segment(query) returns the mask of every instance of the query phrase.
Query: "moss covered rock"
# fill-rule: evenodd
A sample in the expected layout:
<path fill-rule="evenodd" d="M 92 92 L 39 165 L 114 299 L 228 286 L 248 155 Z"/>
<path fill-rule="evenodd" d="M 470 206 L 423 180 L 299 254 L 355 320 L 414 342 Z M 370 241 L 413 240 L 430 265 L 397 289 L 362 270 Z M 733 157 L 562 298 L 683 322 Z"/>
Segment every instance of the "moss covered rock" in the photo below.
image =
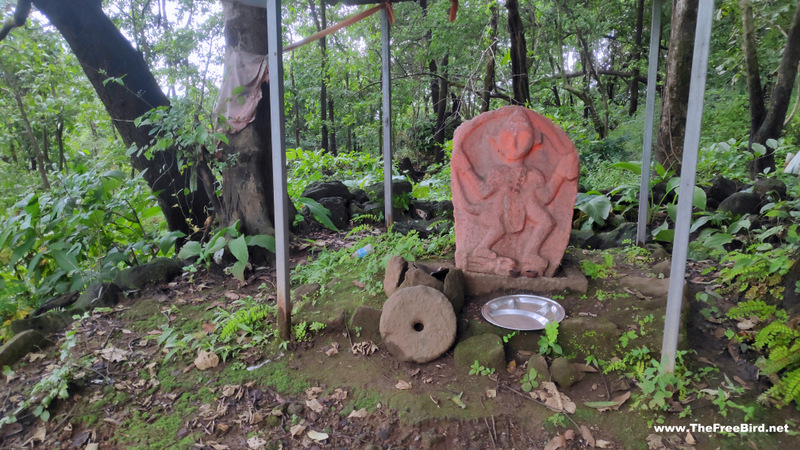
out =
<path fill-rule="evenodd" d="M 460 342 L 456 345 L 454 353 L 454 362 L 457 369 L 467 374 L 476 360 L 481 366 L 498 371 L 506 370 L 506 363 L 505 352 L 502 341 L 499 336 L 492 334 L 481 334 L 483 335 L 474 336 Z"/>

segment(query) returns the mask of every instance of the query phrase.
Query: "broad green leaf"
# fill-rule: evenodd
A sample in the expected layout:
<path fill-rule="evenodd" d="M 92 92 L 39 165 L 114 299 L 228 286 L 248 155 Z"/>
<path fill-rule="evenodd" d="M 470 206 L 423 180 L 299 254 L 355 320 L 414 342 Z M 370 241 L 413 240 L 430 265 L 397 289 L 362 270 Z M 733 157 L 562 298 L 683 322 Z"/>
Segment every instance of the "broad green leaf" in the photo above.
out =
<path fill-rule="evenodd" d="M 680 177 L 673 177 L 668 180 L 666 187 L 666 193 L 669 193 L 676 189 L 680 188 Z"/>
<path fill-rule="evenodd" d="M 672 203 L 666 205 L 666 210 L 669 217 L 672 221 L 673 223 L 677 223 L 677 205 Z"/>
<path fill-rule="evenodd" d="M 244 282 L 244 271 L 247 265 L 247 260 L 243 261 L 239 260 L 233 265 L 231 269 L 231 273 L 235 278 L 241 282 Z"/>
<path fill-rule="evenodd" d="M 579 197 L 576 206 L 590 218 L 602 226 L 610 213 L 612 206 L 610 199 L 606 196 L 601 194 L 584 194 Z"/>
<path fill-rule="evenodd" d="M 751 147 L 754 154 L 758 156 L 762 156 L 765 155 L 767 150 L 765 146 L 759 143 L 754 143 L 751 144 Z"/>
<path fill-rule="evenodd" d="M 189 241 L 182 247 L 178 255 L 179 258 L 184 259 L 188 259 L 200 255 L 202 251 L 202 246 L 200 242 L 194 241 Z"/>
<path fill-rule="evenodd" d="M 228 242 L 228 247 L 231 252 L 238 262 L 247 262 L 249 258 L 249 254 L 246 241 L 244 236 L 241 236 Z"/>
<path fill-rule="evenodd" d="M 701 210 L 706 210 L 707 197 L 705 191 L 701 188 L 695 185 L 694 189 L 693 206 Z"/>
<path fill-rule="evenodd" d="M 8 263 L 8 267 L 12 267 L 32 249 L 36 243 L 37 240 L 35 236 L 28 238 L 24 243 L 19 246 L 13 251 Z"/>
<path fill-rule="evenodd" d="M 715 233 L 706 239 L 703 244 L 707 247 L 712 248 L 721 248 L 725 245 L 733 241 L 733 236 L 729 234 L 725 233 Z"/>
<path fill-rule="evenodd" d="M 321 223 L 327 228 L 333 231 L 339 231 L 330 219 L 331 214 L 329 210 L 314 200 L 306 197 L 298 197 L 298 202 L 309 208 L 315 219 Z"/>
<path fill-rule="evenodd" d="M 76 257 L 72 254 L 65 251 L 58 250 L 60 251 L 54 251 L 52 254 L 57 263 L 65 272 L 69 273 L 75 270 L 80 270 Z"/>
<path fill-rule="evenodd" d="M 726 152 L 730 151 L 731 147 L 731 145 L 726 142 L 720 142 L 716 145 L 724 151 Z"/>
<path fill-rule="evenodd" d="M 248 236 L 246 238 L 247 244 L 250 246 L 258 246 L 263 248 L 275 254 L 276 249 L 275 244 L 275 240 L 274 236 L 267 235 L 261 234 L 262 235 Z"/>
<path fill-rule="evenodd" d="M 771 138 L 766 140 L 766 146 L 774 150 L 778 148 L 778 141 L 774 139 Z"/>
<path fill-rule="evenodd" d="M 707 223 L 711 220 L 711 216 L 706 215 L 698 218 L 693 222 L 691 227 L 690 228 L 690 233 L 692 233 Z"/>
<path fill-rule="evenodd" d="M 611 167 L 619 168 L 636 174 L 641 174 L 641 163 L 633 162 L 618 162 L 611 165 Z"/>

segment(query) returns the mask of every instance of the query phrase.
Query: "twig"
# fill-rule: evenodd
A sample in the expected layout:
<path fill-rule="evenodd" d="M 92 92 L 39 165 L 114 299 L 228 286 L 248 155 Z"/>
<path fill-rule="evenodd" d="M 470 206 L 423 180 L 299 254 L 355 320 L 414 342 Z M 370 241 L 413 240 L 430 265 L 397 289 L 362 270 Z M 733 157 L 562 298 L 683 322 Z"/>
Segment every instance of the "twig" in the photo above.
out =
<path fill-rule="evenodd" d="M 110 338 L 114 331 L 116 331 L 116 326 L 112 326 L 104 342 L 100 348 L 100 349 L 104 349 L 106 346 Z"/>
<path fill-rule="evenodd" d="M 496 449 L 495 440 L 495 439 L 492 433 L 492 429 L 489 426 L 487 419 L 484 417 L 483 419 L 487 428 L 488 434 L 489 434 L 493 449 Z"/>
<path fill-rule="evenodd" d="M 609 387 L 604 373 L 602 371 L 600 372 L 602 379 L 603 379 L 606 392 L 606 400 L 610 402 L 611 398 Z"/>
<path fill-rule="evenodd" d="M 344 315 L 344 325 L 345 329 L 350 345 L 351 353 L 353 348 L 353 344 L 349 331 L 348 322 L 346 312 Z"/>

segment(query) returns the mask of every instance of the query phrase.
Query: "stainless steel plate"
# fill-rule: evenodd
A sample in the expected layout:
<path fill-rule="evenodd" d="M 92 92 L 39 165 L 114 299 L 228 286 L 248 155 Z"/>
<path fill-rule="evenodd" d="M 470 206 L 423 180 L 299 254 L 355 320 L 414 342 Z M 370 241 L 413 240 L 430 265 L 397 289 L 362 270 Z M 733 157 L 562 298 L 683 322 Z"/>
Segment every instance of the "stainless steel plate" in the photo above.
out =
<path fill-rule="evenodd" d="M 524 331 L 544 329 L 545 325 L 550 322 L 560 322 L 565 316 L 564 308 L 558 303 L 548 298 L 533 295 L 517 294 L 499 297 L 489 301 L 482 307 L 482 314 L 486 320 L 495 325 L 508 329 Z"/>

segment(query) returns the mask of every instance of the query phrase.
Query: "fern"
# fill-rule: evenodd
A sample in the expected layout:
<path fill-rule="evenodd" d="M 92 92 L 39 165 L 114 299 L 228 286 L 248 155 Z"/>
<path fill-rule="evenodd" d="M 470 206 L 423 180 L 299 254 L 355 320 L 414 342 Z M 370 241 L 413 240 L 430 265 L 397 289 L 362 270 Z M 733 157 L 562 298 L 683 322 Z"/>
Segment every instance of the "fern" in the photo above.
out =
<path fill-rule="evenodd" d="M 735 320 L 746 318 L 755 315 L 762 321 L 774 314 L 778 306 L 766 304 L 763 300 L 749 300 L 738 304 L 737 306 L 730 309 L 727 314 L 728 317 Z"/>
<path fill-rule="evenodd" d="M 756 348 L 763 349 L 765 346 L 770 349 L 778 345 L 787 345 L 793 339 L 798 337 L 797 331 L 786 325 L 786 323 L 779 321 L 773 321 L 758 333 L 754 344 Z"/>
<path fill-rule="evenodd" d="M 248 334 L 252 334 L 255 331 L 253 326 L 266 320 L 274 313 L 274 307 L 266 304 L 261 303 L 244 307 L 231 314 L 226 311 L 222 310 L 223 319 L 217 323 L 222 326 L 219 334 L 221 341 L 226 342 L 240 330 L 244 331 Z"/>

